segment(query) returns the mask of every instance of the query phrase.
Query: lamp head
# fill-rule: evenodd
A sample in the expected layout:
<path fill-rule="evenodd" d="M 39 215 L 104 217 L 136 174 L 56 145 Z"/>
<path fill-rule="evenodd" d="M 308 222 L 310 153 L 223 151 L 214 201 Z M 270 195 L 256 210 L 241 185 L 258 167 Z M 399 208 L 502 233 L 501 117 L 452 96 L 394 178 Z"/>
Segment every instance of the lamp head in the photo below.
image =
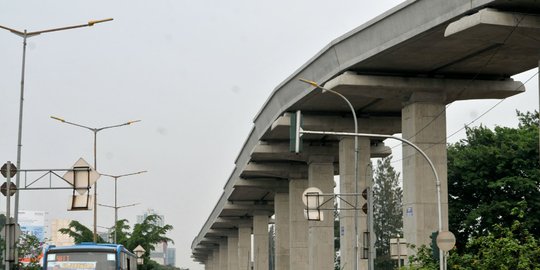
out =
<path fill-rule="evenodd" d="M 89 21 L 87 25 L 89 26 L 93 26 L 94 24 L 99 23 L 110 21 L 114 20 L 112 19 L 114 18 L 109 18 L 107 19 L 97 20 L 93 20 Z"/>
<path fill-rule="evenodd" d="M 316 82 L 309 80 L 301 78 L 298 79 L 303 82 L 311 85 L 317 88 L 321 88 Z"/>
<path fill-rule="evenodd" d="M 53 116 L 51 116 L 49 117 L 55 120 L 62 121 L 60 122 L 65 122 L 65 120 L 61 118 Z"/>
<path fill-rule="evenodd" d="M 142 120 L 134 120 L 133 121 L 129 121 L 125 124 L 129 125 L 137 122 L 139 122 Z"/>

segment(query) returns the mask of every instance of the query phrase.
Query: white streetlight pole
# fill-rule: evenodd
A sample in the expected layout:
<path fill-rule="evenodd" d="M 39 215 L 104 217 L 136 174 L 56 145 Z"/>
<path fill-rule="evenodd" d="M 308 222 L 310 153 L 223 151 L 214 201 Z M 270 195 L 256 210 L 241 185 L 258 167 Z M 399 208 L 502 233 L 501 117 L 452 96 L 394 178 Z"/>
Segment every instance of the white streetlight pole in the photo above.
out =
<path fill-rule="evenodd" d="M 52 119 L 71 125 L 87 129 L 93 132 L 94 136 L 93 145 L 94 168 L 97 172 L 97 132 L 107 129 L 129 125 L 141 121 L 141 120 L 128 121 L 128 122 L 120 124 L 102 127 L 98 128 L 94 128 L 75 123 L 67 121 L 59 117 L 51 116 Z M 97 180 L 94 184 L 94 201 L 93 234 L 93 241 L 96 242 L 97 240 Z"/>
<path fill-rule="evenodd" d="M 18 127 L 17 153 L 16 162 L 16 167 L 20 169 L 21 167 L 21 159 L 22 137 L 23 106 L 24 102 L 24 88 L 25 72 L 26 52 L 27 38 L 33 37 L 41 34 L 66 30 L 85 27 L 90 27 L 96 24 L 114 20 L 111 18 L 107 19 L 97 20 L 91 20 L 84 24 L 55 28 L 29 32 L 26 29 L 23 31 L 16 30 L 5 26 L 0 25 L 0 28 L 7 30 L 14 34 L 23 38 L 22 66 L 21 69 L 20 96 Z M 15 192 L 14 217 L 14 221 L 16 225 L 18 222 L 19 194 L 19 192 Z M 16 174 L 16 186 L 18 187 L 20 183 L 20 174 Z"/>
<path fill-rule="evenodd" d="M 441 185 L 439 177 L 434 165 L 425 152 L 416 145 L 405 139 L 389 135 L 376 134 L 358 133 L 356 130 L 355 133 L 335 132 L 321 132 L 301 131 L 305 134 L 311 134 L 342 135 L 360 137 L 383 138 L 389 138 L 398 140 L 407 144 L 419 152 L 429 164 L 433 172 L 435 179 L 437 198 L 438 220 L 438 229 L 439 233 L 442 232 L 442 215 L 441 192 Z M 300 80 L 324 91 L 327 91 L 335 94 L 345 99 L 352 109 L 352 104 L 342 95 L 332 90 L 322 87 L 315 82 L 303 79 Z M 368 269 L 373 269 L 373 252 L 374 244 L 373 237 L 371 237 L 372 232 L 370 232 L 370 252 Z M 446 269 L 445 255 L 439 250 L 439 262 L 440 270 Z M 369 230 L 373 230 L 373 209 L 370 208 L 368 218 L 368 226 Z M 355 116 L 354 109 L 353 110 L 353 116 Z M 369 190 L 371 193 L 371 186 Z M 368 201 L 368 207 L 370 204 Z"/>
<path fill-rule="evenodd" d="M 354 123 L 354 132 L 358 134 L 358 123 L 357 119 L 356 112 L 352 104 L 346 97 L 339 93 L 330 89 L 325 88 L 319 85 L 315 82 L 303 79 L 300 79 L 300 81 L 307 83 L 317 88 L 320 88 L 323 92 L 329 92 L 340 97 L 346 102 L 350 109 L 353 117 Z M 359 172 L 358 174 L 359 159 L 358 136 L 354 136 L 354 147 L 355 155 L 354 157 L 355 193 L 359 195 Z M 372 205 L 368 201 L 368 230 L 370 230 L 369 235 L 369 245 L 368 268 L 370 270 L 374 269 L 373 268 L 372 248 L 375 246 L 372 243 L 372 233 L 370 224 L 372 221 L 373 213 L 369 206 Z M 358 270 L 358 245 L 359 241 L 358 220 L 358 211 L 356 210 L 354 212 L 354 217 L 355 235 L 356 239 L 355 244 L 354 269 Z M 359 209 L 358 208 L 358 196 L 355 196 L 355 209 Z M 371 191 L 371 187 L 369 184 L 368 195 Z"/>
<path fill-rule="evenodd" d="M 114 237 L 113 241 L 116 245 L 117 241 L 117 229 L 118 229 L 116 225 L 117 221 L 118 217 L 117 219 L 118 214 L 117 213 L 118 209 L 135 206 L 141 204 L 139 203 L 134 203 L 132 204 L 120 206 L 114 206 L 102 204 L 97 204 L 100 206 L 104 207 L 111 208 L 115 209 L 115 224 L 111 227 L 114 228 Z"/>
<path fill-rule="evenodd" d="M 118 209 L 121 208 L 137 205 L 138 204 L 134 204 L 117 207 L 117 180 L 120 178 L 133 175 L 145 173 L 148 171 L 144 170 L 146 171 L 142 171 L 131 173 L 121 175 L 117 175 L 101 174 L 101 175 L 110 177 L 114 179 L 114 207 L 110 208 L 114 208 L 115 212 L 114 227 L 115 228 L 114 235 L 114 242 L 116 245 L 117 241 L 117 232 L 118 228 L 115 226 L 117 226 L 118 218 Z M 102 206 L 109 207 L 111 206 L 99 204 Z"/>

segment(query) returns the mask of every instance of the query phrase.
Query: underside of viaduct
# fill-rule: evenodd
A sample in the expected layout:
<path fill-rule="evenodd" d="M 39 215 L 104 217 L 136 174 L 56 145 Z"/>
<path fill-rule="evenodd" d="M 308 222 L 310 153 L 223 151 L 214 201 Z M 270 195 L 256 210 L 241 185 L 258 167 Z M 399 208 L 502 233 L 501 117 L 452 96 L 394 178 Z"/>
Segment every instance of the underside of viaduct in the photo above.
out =
<path fill-rule="evenodd" d="M 325 193 L 334 193 L 334 175 L 339 175 L 341 193 L 355 193 L 357 185 L 361 191 L 367 186 L 370 158 L 387 156 L 392 152 L 380 138 L 358 138 L 358 183 L 355 182 L 354 138 L 328 135 L 304 135 L 303 151 L 297 154 L 289 150 L 291 114 L 298 110 L 303 112 L 303 129 L 310 130 L 354 132 L 352 113 L 342 100 L 297 80 L 303 78 L 314 81 L 347 97 L 351 102 L 358 117 L 359 133 L 398 134 L 419 146 L 432 160 L 441 180 L 442 228 L 448 230 L 447 210 L 446 105 L 459 100 L 476 99 L 502 99 L 525 91 L 523 84 L 513 80 L 511 76 L 537 67 L 540 53 L 540 2 L 533 0 L 409 0 L 335 40 L 322 50 L 275 89 L 254 119 L 254 125 L 235 162 L 236 166 L 225 185 L 222 195 L 192 244 L 192 257 L 207 269 L 218 270 L 249 269 L 252 257 L 254 270 L 266 270 L 269 266 L 268 224 L 275 223 L 275 267 L 280 270 L 333 269 L 334 246 L 332 218 L 308 222 L 304 217 L 303 191 L 308 187 L 317 187 Z M 428 244 L 431 232 L 438 230 L 435 181 L 429 164 L 411 147 L 403 146 L 404 236 L 410 244 Z M 359 247 L 355 250 L 354 214 L 340 215 L 341 239 L 341 260 L 343 269 L 352 269 L 357 263 L 360 269 L 367 269 L 367 262 L 362 253 L 364 249 L 363 232 L 368 231 L 365 213 L 358 211 Z M 333 216 L 331 210 L 324 210 L 327 217 Z"/>

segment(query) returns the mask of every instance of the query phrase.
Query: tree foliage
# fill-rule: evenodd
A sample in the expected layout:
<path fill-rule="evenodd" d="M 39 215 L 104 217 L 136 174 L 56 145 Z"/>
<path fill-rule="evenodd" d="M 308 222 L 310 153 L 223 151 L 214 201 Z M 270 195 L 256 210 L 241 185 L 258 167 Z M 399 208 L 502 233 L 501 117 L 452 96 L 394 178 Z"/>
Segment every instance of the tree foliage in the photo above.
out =
<path fill-rule="evenodd" d="M 167 224 L 163 226 L 158 226 L 161 217 L 157 215 L 148 215 L 142 222 L 135 225 L 131 234 L 124 243 L 118 242 L 122 244 L 129 250 L 134 250 L 139 245 L 147 251 L 143 254 L 144 264 L 137 269 L 141 270 L 152 269 L 157 269 L 156 267 L 152 266 L 150 258 L 150 252 L 154 250 L 156 245 L 160 243 L 167 242 L 174 243 L 172 239 L 166 237 L 167 232 L 173 229 L 172 226 Z"/>
<path fill-rule="evenodd" d="M 493 131 L 483 126 L 466 129 L 466 138 L 448 147 L 448 170 L 449 214 L 450 228 L 456 235 L 459 253 L 463 250 L 464 244 L 472 237 L 479 237 L 488 235 L 496 225 L 508 228 L 514 224 L 514 218 L 511 212 L 521 201 L 525 201 L 528 206 L 526 210 L 528 214 L 522 225 L 526 229 L 536 237 L 540 236 L 540 177 L 538 143 L 538 113 L 518 113 L 519 123 L 518 128 L 496 127 Z"/>
<path fill-rule="evenodd" d="M 512 209 L 511 214 L 515 219 L 509 227 L 507 227 L 497 224 L 493 226 L 487 235 L 470 239 L 466 246 L 467 253 L 463 254 L 455 254 L 450 257 L 449 265 L 451 269 L 462 270 L 488 270 L 492 269 L 509 270 L 517 270 L 540 269 L 540 243 L 528 230 L 525 221 L 525 212 L 527 205 L 525 201 L 518 203 L 518 207 Z"/>
<path fill-rule="evenodd" d="M 390 239 L 402 234 L 402 229 L 403 225 L 402 218 L 402 200 L 403 192 L 399 184 L 399 178 L 400 174 L 392 167 L 391 162 L 392 157 L 390 156 L 377 161 L 377 165 L 374 177 L 373 197 L 374 217 L 374 227 L 376 238 L 375 248 L 377 254 L 375 264 L 378 269 L 393 269 L 393 262 L 390 257 Z"/>
<path fill-rule="evenodd" d="M 84 225 L 79 222 L 75 220 L 74 220 L 69 223 L 68 228 L 62 228 L 58 230 L 63 234 L 66 234 L 73 238 L 75 243 L 78 244 L 85 242 L 94 242 L 93 239 L 93 231 Z M 103 239 L 102 239 L 98 234 L 96 243 L 104 243 L 107 242 Z"/>
<path fill-rule="evenodd" d="M 116 234 L 116 242 L 125 246 L 127 245 L 128 240 L 131 236 L 130 227 L 127 220 L 125 219 L 121 219 L 123 220 L 118 220 L 116 224 L 111 232 L 112 235 Z"/>
<path fill-rule="evenodd" d="M 42 252 L 43 246 L 44 243 L 39 240 L 36 236 L 29 234 L 22 234 L 17 243 L 18 257 L 26 259 L 24 263 L 20 262 L 17 269 L 33 270 L 37 270 L 41 269 L 39 262 L 40 258 L 39 257 Z"/>
<path fill-rule="evenodd" d="M 464 251 L 458 253 L 455 249 L 451 251 L 448 261 L 448 270 L 523 270 L 540 269 L 540 243 L 529 231 L 525 225 L 525 212 L 527 205 L 525 201 L 520 201 L 517 206 L 511 210 L 511 215 L 515 218 L 510 226 L 505 226 L 498 224 L 493 225 L 485 236 L 472 237 L 466 244 Z M 439 269 L 438 263 L 431 255 L 431 249 L 425 246 L 421 246 L 417 251 L 416 255 L 409 257 L 410 264 L 403 268 L 407 270 L 435 270 Z"/>
<path fill-rule="evenodd" d="M 451 251 L 448 262 L 448 269 L 461 270 L 524 269 L 540 269 L 540 203 L 540 173 L 538 145 L 538 113 L 518 113 L 519 124 L 517 128 L 497 127 L 493 130 L 484 127 L 468 128 L 466 138 L 448 148 L 449 221 L 451 230 L 456 234 L 457 242 L 456 248 Z M 405 269 L 438 269 L 438 265 L 432 256 L 429 248 L 421 247 L 416 255 L 410 258 L 411 264 Z"/>
<path fill-rule="evenodd" d="M 167 242 L 175 243 L 165 235 L 174 228 L 170 225 L 159 226 L 159 222 L 162 218 L 157 215 L 148 215 L 142 222 L 135 225 L 132 232 L 129 231 L 131 227 L 127 224 L 127 220 L 119 220 L 114 229 L 113 234 L 115 230 L 117 234 L 117 243 L 123 245 L 129 250 L 133 250 L 139 245 L 145 249 L 146 251 L 142 257 L 144 260 L 144 264 L 138 267 L 139 270 L 160 269 L 172 269 L 170 268 L 165 268 L 150 259 L 150 252 L 154 250 L 156 245 L 160 243 Z M 75 243 L 88 242 L 92 242 L 93 234 L 91 230 L 79 222 L 77 221 L 72 221 L 67 228 L 63 228 L 59 230 L 62 234 L 67 234 L 75 239 Z M 102 238 L 98 236 L 98 242 L 102 243 L 106 242 Z"/>

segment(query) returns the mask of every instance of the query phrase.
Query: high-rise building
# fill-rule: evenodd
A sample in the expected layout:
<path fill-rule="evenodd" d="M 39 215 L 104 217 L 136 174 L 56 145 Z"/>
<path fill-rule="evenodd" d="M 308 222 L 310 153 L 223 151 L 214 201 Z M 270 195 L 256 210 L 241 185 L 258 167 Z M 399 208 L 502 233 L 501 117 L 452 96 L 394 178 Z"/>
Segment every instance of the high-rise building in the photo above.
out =
<path fill-rule="evenodd" d="M 63 228 L 68 228 L 71 221 L 72 220 L 64 219 L 54 219 L 56 220 L 52 220 L 50 226 L 51 230 L 50 239 L 51 244 L 53 244 L 57 246 L 66 246 L 73 245 L 74 243 L 74 239 L 68 235 L 60 233 L 59 230 Z"/>
<path fill-rule="evenodd" d="M 160 226 L 160 227 L 164 226 L 164 216 L 159 214 L 156 210 L 152 209 L 146 209 L 148 210 L 141 215 L 137 215 L 137 223 L 142 223 L 148 216 L 152 215 L 156 215 L 160 217 L 160 219 L 156 220 L 154 225 Z"/>
<path fill-rule="evenodd" d="M 175 266 L 176 262 L 176 248 L 168 247 L 167 249 L 167 253 L 166 257 L 167 257 L 166 265 L 171 266 Z"/>
<path fill-rule="evenodd" d="M 150 258 L 156 262 L 161 265 L 167 265 L 168 259 L 167 257 L 168 253 L 167 242 L 162 242 L 154 246 L 155 250 L 151 251 Z M 160 217 L 160 219 L 155 220 L 154 225 L 162 227 L 165 225 L 165 217 L 159 214 L 156 210 L 152 209 L 146 209 L 148 210 L 141 215 L 137 215 L 137 223 L 142 223 L 148 216 L 152 215 L 156 215 Z"/>

